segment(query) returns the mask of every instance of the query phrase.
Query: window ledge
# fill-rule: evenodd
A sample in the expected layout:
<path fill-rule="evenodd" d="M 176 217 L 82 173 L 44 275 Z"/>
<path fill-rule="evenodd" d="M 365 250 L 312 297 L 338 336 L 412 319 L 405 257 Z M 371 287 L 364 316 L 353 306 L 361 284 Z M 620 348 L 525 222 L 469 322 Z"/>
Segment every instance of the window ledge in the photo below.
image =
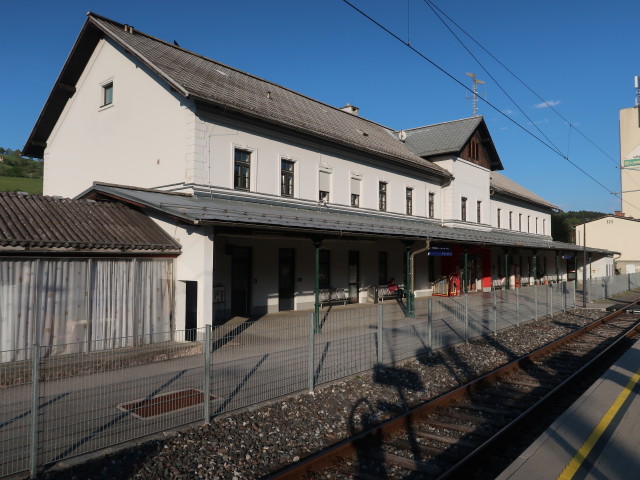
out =
<path fill-rule="evenodd" d="M 100 112 L 108 109 L 114 107 L 114 103 L 111 103 L 106 105 L 100 106 L 98 111 Z"/>

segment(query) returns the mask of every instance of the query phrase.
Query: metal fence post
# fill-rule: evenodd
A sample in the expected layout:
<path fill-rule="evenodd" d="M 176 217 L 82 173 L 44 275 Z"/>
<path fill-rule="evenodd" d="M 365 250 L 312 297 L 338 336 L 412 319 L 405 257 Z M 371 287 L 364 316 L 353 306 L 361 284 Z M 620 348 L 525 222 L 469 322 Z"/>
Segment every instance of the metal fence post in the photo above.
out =
<path fill-rule="evenodd" d="M 537 284 L 534 284 L 534 295 L 535 313 L 535 320 L 539 319 L 538 318 L 538 303 L 537 288 Z"/>
<path fill-rule="evenodd" d="M 309 389 L 310 393 L 314 391 L 315 381 L 314 367 L 315 333 L 315 313 L 311 313 L 310 316 L 309 342 L 308 363 Z"/>
<path fill-rule="evenodd" d="M 567 286 L 566 282 L 564 282 L 560 285 L 562 285 L 562 311 L 566 313 L 567 307 Z"/>
<path fill-rule="evenodd" d="M 573 283 L 573 308 L 576 308 L 576 296 L 577 284 L 577 280 L 575 280 L 571 283 Z"/>
<path fill-rule="evenodd" d="M 36 478 L 38 462 L 38 424 L 39 417 L 40 369 L 40 348 L 37 342 L 32 349 L 32 376 L 31 409 L 30 455 L 30 478 Z"/>
<path fill-rule="evenodd" d="M 549 307 L 550 315 L 553 315 L 553 284 L 549 284 Z"/>
<path fill-rule="evenodd" d="M 491 292 L 493 293 L 492 298 L 493 317 L 494 321 L 494 330 L 493 328 L 494 335 L 497 335 L 497 294 L 495 289 Z"/>
<path fill-rule="evenodd" d="M 519 314 L 519 305 L 520 307 L 519 298 L 519 294 L 520 288 L 516 288 L 516 325 L 518 326 L 520 325 Z"/>
<path fill-rule="evenodd" d="M 207 424 L 210 422 L 211 408 L 211 362 L 212 336 L 212 325 L 205 325 L 205 333 L 203 345 L 204 361 L 204 383 L 203 387 L 204 401 L 204 423 Z"/>
<path fill-rule="evenodd" d="M 433 326 L 432 324 L 433 320 L 432 299 L 430 296 L 428 299 L 428 344 L 430 349 L 433 350 Z"/>
<path fill-rule="evenodd" d="M 383 303 L 378 304 L 378 325 L 377 329 L 378 333 L 377 350 L 377 363 L 382 364 L 383 362 Z"/>
<path fill-rule="evenodd" d="M 465 342 L 468 342 L 468 295 L 465 291 L 464 296 L 464 320 L 465 338 Z"/>

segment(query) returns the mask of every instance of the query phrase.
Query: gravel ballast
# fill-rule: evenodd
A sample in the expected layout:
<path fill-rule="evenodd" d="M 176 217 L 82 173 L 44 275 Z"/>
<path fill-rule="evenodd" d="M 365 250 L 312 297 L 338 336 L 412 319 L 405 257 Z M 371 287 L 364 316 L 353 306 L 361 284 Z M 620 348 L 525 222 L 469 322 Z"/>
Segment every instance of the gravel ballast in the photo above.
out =
<path fill-rule="evenodd" d="M 76 465 L 62 462 L 42 475 L 48 479 L 147 479 L 170 478 L 228 480 L 258 479 L 351 435 L 368 426 L 449 390 L 606 315 L 603 310 L 575 309 L 506 330 L 497 334 L 392 365 L 381 366 L 374 370 L 317 388 L 315 393 L 301 393 L 285 399 L 215 419 L 209 424 L 171 435 L 164 439 L 151 441 Z"/>

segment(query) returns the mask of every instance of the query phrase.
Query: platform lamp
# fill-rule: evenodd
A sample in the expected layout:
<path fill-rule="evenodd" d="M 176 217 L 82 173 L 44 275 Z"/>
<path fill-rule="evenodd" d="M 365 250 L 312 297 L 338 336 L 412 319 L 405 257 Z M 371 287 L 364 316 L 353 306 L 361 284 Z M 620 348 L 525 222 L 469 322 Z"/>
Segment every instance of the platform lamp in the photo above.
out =
<path fill-rule="evenodd" d="M 587 220 L 588 219 L 584 218 L 583 229 L 583 285 L 583 308 L 586 308 L 586 277 L 587 279 L 586 272 L 587 257 L 586 246 L 586 228 Z"/>

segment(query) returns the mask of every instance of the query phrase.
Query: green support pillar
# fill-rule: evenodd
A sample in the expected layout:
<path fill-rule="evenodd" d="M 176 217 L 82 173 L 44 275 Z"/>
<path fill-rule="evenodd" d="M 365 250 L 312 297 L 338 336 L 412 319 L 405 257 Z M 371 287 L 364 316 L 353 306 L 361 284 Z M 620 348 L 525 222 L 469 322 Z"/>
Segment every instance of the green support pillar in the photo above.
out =
<path fill-rule="evenodd" d="M 321 244 L 321 240 L 314 240 L 315 258 L 315 291 L 314 314 L 314 331 L 319 334 L 320 328 L 320 311 L 319 288 L 319 281 L 320 255 L 319 255 Z"/>
<path fill-rule="evenodd" d="M 413 318 L 413 293 L 410 289 L 411 283 L 411 276 L 414 274 L 411 270 L 411 244 L 406 242 L 405 247 L 406 275 L 405 282 L 405 295 L 406 303 L 407 317 Z"/>
<path fill-rule="evenodd" d="M 508 256 L 509 250 L 510 249 L 506 248 L 504 250 L 505 254 L 504 258 L 505 262 L 504 266 L 505 268 L 505 290 L 507 290 L 510 288 L 509 285 L 509 279 L 508 260 Z"/>
<path fill-rule="evenodd" d="M 537 283 L 537 252 L 535 249 L 533 252 L 532 261 L 533 264 L 532 268 L 533 272 L 534 284 L 535 286 Z"/>
<path fill-rule="evenodd" d="M 468 249 L 466 246 L 464 249 L 464 254 L 463 275 L 463 292 L 466 294 L 468 291 Z"/>
<path fill-rule="evenodd" d="M 559 252 L 556 252 L 556 280 L 559 285 L 560 282 L 560 265 Z"/>

